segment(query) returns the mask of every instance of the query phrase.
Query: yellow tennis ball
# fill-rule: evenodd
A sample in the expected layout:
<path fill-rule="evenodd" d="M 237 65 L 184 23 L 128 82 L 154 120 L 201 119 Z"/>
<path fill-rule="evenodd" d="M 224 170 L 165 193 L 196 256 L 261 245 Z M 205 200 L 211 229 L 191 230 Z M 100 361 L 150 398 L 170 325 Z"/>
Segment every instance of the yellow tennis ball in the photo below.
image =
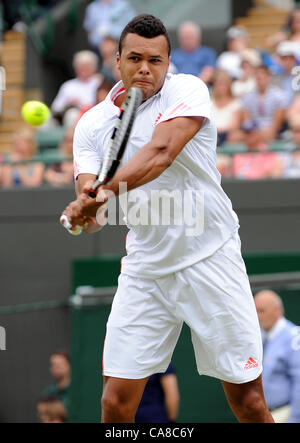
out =
<path fill-rule="evenodd" d="M 45 122 L 50 116 L 50 111 L 48 107 L 43 103 L 38 101 L 28 101 L 23 104 L 23 105 L 21 109 L 21 113 L 24 120 L 31 125 L 35 126 L 39 126 Z"/>

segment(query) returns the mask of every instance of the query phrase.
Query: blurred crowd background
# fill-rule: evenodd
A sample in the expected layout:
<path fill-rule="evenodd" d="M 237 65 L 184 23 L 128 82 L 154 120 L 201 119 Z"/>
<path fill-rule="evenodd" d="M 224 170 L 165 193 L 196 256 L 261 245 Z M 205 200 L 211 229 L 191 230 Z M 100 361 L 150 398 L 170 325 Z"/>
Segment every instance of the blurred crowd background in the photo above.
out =
<path fill-rule="evenodd" d="M 294 178 L 300 176 L 300 9 L 299 2 L 288 1 L 277 2 L 273 0 L 274 18 L 283 17 L 285 11 L 284 21 L 277 31 L 264 36 L 263 45 L 257 47 L 248 27 L 238 20 L 226 30 L 223 50 L 207 45 L 203 38 L 201 26 L 192 19 L 181 22 L 176 31 L 176 41 L 171 54 L 170 72 L 191 74 L 200 77 L 207 85 L 210 91 L 218 134 L 218 168 L 223 178 L 248 179 L 275 178 Z M 120 33 L 127 22 L 138 13 L 131 0 L 94 0 L 86 5 L 82 25 L 88 41 L 85 49 L 72 53 L 72 77 L 61 83 L 52 102 L 48 104 L 52 114 L 50 120 L 37 130 L 28 126 L 18 126 L 12 135 L 11 146 L 1 147 L 0 187 L 23 186 L 40 186 L 45 183 L 55 186 L 71 184 L 73 180 L 72 167 L 72 140 L 75 126 L 83 113 L 104 99 L 111 88 L 120 78 L 116 65 L 116 55 Z M 29 32 L 23 9 L 25 3 L 33 21 L 38 21 L 43 15 L 61 4 L 59 0 L 30 0 L 26 2 L 19 0 L 7 1 L 3 0 L 1 6 L 3 18 L 2 31 L 3 38 L 10 33 L 23 35 Z M 39 141 L 47 133 L 58 134 L 55 149 L 42 156 Z M 287 8 L 276 10 L 276 3 Z M 259 6 L 266 7 L 266 2 L 259 1 Z M 273 22 L 266 18 L 266 26 Z M 258 21 L 265 17 L 261 14 Z"/>

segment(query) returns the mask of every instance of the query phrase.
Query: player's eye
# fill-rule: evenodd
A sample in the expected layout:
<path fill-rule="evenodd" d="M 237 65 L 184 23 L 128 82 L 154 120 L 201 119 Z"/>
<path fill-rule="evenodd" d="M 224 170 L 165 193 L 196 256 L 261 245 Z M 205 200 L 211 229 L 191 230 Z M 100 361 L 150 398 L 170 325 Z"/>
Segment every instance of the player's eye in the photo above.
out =
<path fill-rule="evenodd" d="M 135 56 L 130 56 L 129 59 L 133 61 L 139 61 L 139 57 Z"/>
<path fill-rule="evenodd" d="M 157 63 L 161 62 L 161 59 L 155 58 L 154 58 L 150 60 L 152 63 Z"/>

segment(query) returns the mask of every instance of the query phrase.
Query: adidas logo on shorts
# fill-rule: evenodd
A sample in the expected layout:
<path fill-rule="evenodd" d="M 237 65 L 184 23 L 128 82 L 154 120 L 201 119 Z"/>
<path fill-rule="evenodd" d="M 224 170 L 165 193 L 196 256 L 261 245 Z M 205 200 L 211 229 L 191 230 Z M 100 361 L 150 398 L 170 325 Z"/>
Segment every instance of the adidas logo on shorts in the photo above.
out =
<path fill-rule="evenodd" d="M 258 367 L 258 363 L 251 357 L 250 356 L 247 362 L 244 367 L 245 370 L 250 369 L 257 367 Z"/>

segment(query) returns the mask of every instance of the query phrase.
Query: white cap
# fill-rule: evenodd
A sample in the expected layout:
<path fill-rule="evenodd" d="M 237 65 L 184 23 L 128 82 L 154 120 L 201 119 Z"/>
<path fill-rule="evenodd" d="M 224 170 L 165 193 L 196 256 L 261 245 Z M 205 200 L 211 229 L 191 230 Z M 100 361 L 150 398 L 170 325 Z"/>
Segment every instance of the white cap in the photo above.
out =
<path fill-rule="evenodd" d="M 246 38 L 250 37 L 249 36 L 246 29 L 241 27 L 230 27 L 226 34 L 227 38 L 227 39 Z"/>
<path fill-rule="evenodd" d="M 242 61 L 246 61 L 252 65 L 254 67 L 255 67 L 259 66 L 262 62 L 262 60 L 259 54 L 256 50 L 252 49 L 246 49 L 241 52 L 241 57 Z"/>
<path fill-rule="evenodd" d="M 296 52 L 296 50 L 295 43 L 290 41 L 284 41 L 280 43 L 277 48 L 277 54 L 282 57 L 285 56 L 295 56 Z"/>

